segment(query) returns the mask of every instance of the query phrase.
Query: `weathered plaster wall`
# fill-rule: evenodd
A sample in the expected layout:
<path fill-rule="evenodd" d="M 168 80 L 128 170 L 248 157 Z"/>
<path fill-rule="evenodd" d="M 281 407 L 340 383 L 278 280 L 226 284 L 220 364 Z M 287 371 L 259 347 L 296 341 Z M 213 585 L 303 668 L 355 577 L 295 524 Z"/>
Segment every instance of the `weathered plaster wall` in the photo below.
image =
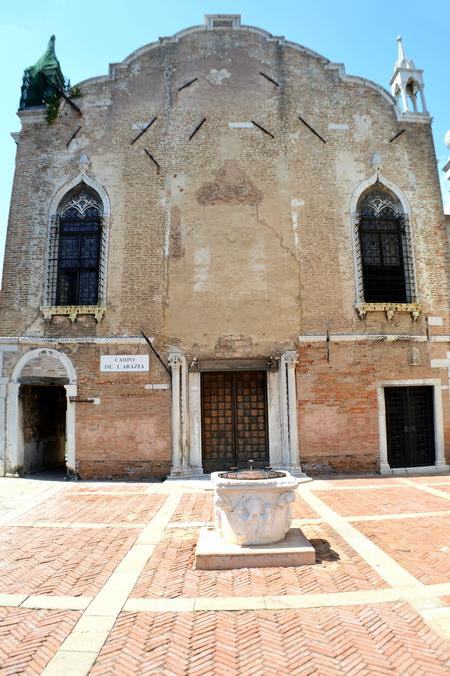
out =
<path fill-rule="evenodd" d="M 111 69 L 111 76 L 81 82 L 80 117 L 64 103 L 57 121 L 49 127 L 40 111 L 22 114 L 0 307 L 0 335 L 11 336 L 72 337 L 138 335 L 142 328 L 164 355 L 174 346 L 190 357 L 263 357 L 296 347 L 298 335 L 388 333 L 425 336 L 427 315 L 443 316 L 443 325 L 434 331 L 448 336 L 448 245 L 429 123 L 399 120 L 388 94 L 359 78 L 347 78 L 325 59 L 258 32 L 243 30 L 200 30 L 144 48 Z M 163 474 L 170 466 L 170 392 L 145 390 L 143 384 L 168 378 L 153 367 L 150 376 L 116 374 L 109 380 L 99 373 L 99 356 L 110 348 L 79 344 L 71 356 L 77 369 L 80 395 L 101 397 L 101 405 L 77 404 L 77 454 L 82 474 L 100 476 Z M 376 379 L 391 373 L 415 375 L 414 369 L 397 362 L 397 353 L 371 343 L 358 352 L 342 348 L 339 367 L 324 365 L 301 350 L 298 382 L 300 447 L 308 463 L 342 467 L 342 456 L 353 456 L 352 467 L 376 467 L 378 450 L 374 404 Z M 56 192 L 79 174 L 77 163 L 83 152 L 89 157 L 88 175 L 106 190 L 111 203 L 106 314 L 100 323 L 85 315 L 72 324 L 66 316 L 44 323 L 40 309 L 43 299 L 50 204 Z M 410 206 L 419 294 L 424 312 L 415 324 L 408 313 L 397 313 L 390 323 L 383 312 L 372 313 L 362 322 L 355 311 L 355 280 L 350 203 L 357 186 L 373 175 L 372 158 L 375 151 L 381 154 L 383 175 L 403 192 Z M 424 377 L 436 377 L 430 359 L 446 357 L 447 343 L 428 343 L 419 368 Z M 300 115 L 327 142 L 323 142 L 299 120 Z M 135 142 L 136 135 L 156 116 L 156 122 Z M 5 362 L 3 376 L 9 377 L 9 362 Z M 76 139 L 66 144 L 80 125 Z"/>
<path fill-rule="evenodd" d="M 81 119 L 65 103 L 55 124 L 25 122 L 20 138 L 4 273 L 2 333 L 57 335 L 135 333 L 142 328 L 165 344 L 176 343 L 185 351 L 213 354 L 218 340 L 225 335 L 247 336 L 254 353 L 265 353 L 293 343 L 297 334 L 333 329 L 345 331 L 362 330 L 353 307 L 355 289 L 350 214 L 350 198 L 359 184 L 373 174 L 371 159 L 375 151 L 381 152 L 384 175 L 404 192 L 411 206 L 419 289 L 426 311 L 437 313 L 446 307 L 445 267 L 447 246 L 429 124 L 398 122 L 391 101 L 377 89 L 357 80 L 342 80 L 325 60 L 244 30 L 196 32 L 144 51 L 125 65 L 116 66 L 114 79 L 82 82 Z M 49 204 L 56 190 L 78 174 L 76 163 L 82 151 L 92 161 L 88 173 L 106 189 L 111 201 L 111 215 L 106 317 L 97 327 L 89 316 L 71 326 L 67 318 L 54 319 L 49 327 L 43 324 L 39 308 L 42 302 Z M 383 314 L 371 315 L 364 326 L 369 331 L 389 328 Z M 253 120 L 274 135 L 274 139 L 256 127 L 236 128 L 232 125 Z M 156 122 L 136 143 L 131 144 L 141 127 L 156 116 Z M 323 143 L 297 119 L 300 114 L 327 142 Z M 401 330 L 410 330 L 408 314 L 398 319 Z M 79 124 L 82 128 L 67 149 L 65 144 Z M 407 129 L 394 143 L 388 142 L 402 127 Z M 144 151 L 148 150 L 161 166 L 159 171 Z M 281 84 L 277 87 L 262 76 L 262 71 Z M 190 141 L 190 135 L 205 117 L 205 122 Z M 413 330 L 424 332 L 422 319 Z M 194 78 L 198 79 L 187 88 L 178 89 Z"/>

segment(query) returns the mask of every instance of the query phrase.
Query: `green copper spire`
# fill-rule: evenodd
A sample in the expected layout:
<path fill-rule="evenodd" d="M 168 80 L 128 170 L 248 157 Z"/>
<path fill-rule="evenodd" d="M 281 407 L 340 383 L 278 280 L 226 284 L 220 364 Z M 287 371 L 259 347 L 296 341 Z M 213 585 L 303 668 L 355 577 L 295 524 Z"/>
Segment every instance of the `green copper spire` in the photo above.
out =
<path fill-rule="evenodd" d="M 55 36 L 51 36 L 46 51 L 36 63 L 35 65 L 28 68 L 24 71 L 20 104 L 20 109 L 23 109 L 34 106 L 41 106 L 51 99 L 57 91 L 64 91 L 66 87 L 65 79 L 62 73 L 60 65 L 55 52 Z"/>

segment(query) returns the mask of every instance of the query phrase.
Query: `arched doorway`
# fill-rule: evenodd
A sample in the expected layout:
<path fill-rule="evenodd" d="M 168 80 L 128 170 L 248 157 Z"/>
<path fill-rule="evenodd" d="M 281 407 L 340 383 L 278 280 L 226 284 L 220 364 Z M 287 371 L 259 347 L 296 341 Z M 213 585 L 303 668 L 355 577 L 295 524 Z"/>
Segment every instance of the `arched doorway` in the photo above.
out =
<path fill-rule="evenodd" d="M 64 353 L 48 348 L 32 349 L 21 357 L 14 368 L 8 388 L 7 399 L 7 440 L 6 473 L 16 476 L 58 467 L 64 467 L 68 475 L 76 475 L 75 450 L 75 419 L 74 404 L 70 399 L 76 395 L 76 372 L 69 358 Z"/>

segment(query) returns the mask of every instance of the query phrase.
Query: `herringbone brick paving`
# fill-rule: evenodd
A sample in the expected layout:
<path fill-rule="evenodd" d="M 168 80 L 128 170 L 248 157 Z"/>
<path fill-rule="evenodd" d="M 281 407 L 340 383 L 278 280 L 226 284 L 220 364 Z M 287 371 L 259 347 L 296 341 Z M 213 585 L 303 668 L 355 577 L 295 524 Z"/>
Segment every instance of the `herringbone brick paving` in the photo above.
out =
<path fill-rule="evenodd" d="M 386 587 L 385 583 L 371 567 L 327 524 L 308 524 L 301 528 L 316 549 L 316 566 L 277 568 L 261 568 L 220 571 L 208 571 L 194 570 L 195 550 L 199 531 L 192 529 L 170 530 L 159 544 L 140 577 L 131 595 L 135 597 L 224 596 L 248 596 L 317 593 L 330 593 Z"/>
<path fill-rule="evenodd" d="M 144 523 L 151 519 L 167 498 L 162 495 L 113 495 L 71 494 L 69 495 L 58 495 L 33 511 L 32 516 L 34 521 L 105 523 L 124 522 L 131 522 Z M 29 521 L 30 515 L 26 514 L 20 521 Z"/>
<path fill-rule="evenodd" d="M 148 488 L 155 484 L 151 482 L 147 483 L 139 482 L 140 483 L 123 482 L 112 482 L 108 483 L 94 482 L 87 481 L 80 485 L 68 490 L 67 494 L 94 493 L 100 494 L 109 493 L 126 493 L 147 494 Z"/>
<path fill-rule="evenodd" d="M 398 486 L 402 484 L 398 478 L 375 476 L 376 477 L 364 478 L 360 478 L 350 477 L 342 479 L 329 478 L 320 484 L 322 490 L 332 490 L 336 488 L 358 488 L 362 487 L 367 488 L 380 488 L 388 486 Z"/>
<path fill-rule="evenodd" d="M 15 676 L 20 673 L 29 676 L 41 673 L 55 652 L 70 632 L 80 616 L 80 612 L 72 611 L 62 611 L 32 610 L 12 608 L 0 608 L 0 673 L 4 676 Z"/>
<path fill-rule="evenodd" d="M 436 584 L 448 581 L 450 574 L 450 515 L 448 516 L 418 517 L 413 520 L 386 520 L 375 522 L 355 522 L 351 524 L 361 531 L 393 558 L 404 568 L 424 584 Z"/>
<path fill-rule="evenodd" d="M 103 585 L 116 566 L 134 542 L 140 531 L 113 529 L 87 529 L 71 530 L 42 528 L 9 527 L 0 530 L 0 593 L 50 594 L 61 595 L 91 595 L 96 593 Z"/>
<path fill-rule="evenodd" d="M 315 519 L 319 518 L 319 516 L 299 495 L 291 507 L 291 513 L 293 519 Z"/>
<path fill-rule="evenodd" d="M 91 672 L 92 676 L 104 676 L 115 674 L 148 674 L 156 671 L 173 675 L 252 674 L 288 676 L 292 674 L 388 674 L 445 676 L 450 664 L 450 649 L 428 629 L 419 616 L 405 603 L 389 603 L 378 606 L 271 611 L 172 613 L 121 613 Z"/>
<path fill-rule="evenodd" d="M 316 492 L 321 500 L 338 513 L 344 516 L 419 512 L 436 511 L 449 509 L 449 502 L 444 498 L 422 492 L 418 496 L 418 489 L 404 485 L 397 488 L 382 489 L 365 491 L 361 490 L 331 490 Z"/>
<path fill-rule="evenodd" d="M 183 527 L 183 522 L 212 521 L 212 493 L 201 488 L 184 491 L 175 485 L 174 492 L 181 498 L 168 526 L 162 535 L 129 597 L 158 600 L 200 597 L 213 601 L 232 596 L 237 609 L 230 611 L 161 612 L 121 612 L 90 673 L 95 674 L 183 674 L 232 676 L 306 674 L 396 674 L 400 676 L 444 674 L 450 672 L 450 649 L 440 638 L 437 627 L 405 601 L 393 602 L 387 598 L 364 600 L 364 593 L 389 588 L 389 584 L 340 535 L 301 498 L 294 505 L 293 518 L 322 520 L 301 526 L 317 550 L 316 566 L 225 571 L 197 571 L 192 568 L 199 529 Z M 64 604 L 64 596 L 95 596 L 140 535 L 140 529 L 119 528 L 120 524 L 140 525 L 151 521 L 171 490 L 156 483 L 90 483 L 60 484 L 61 491 L 0 528 L 0 594 L 49 595 Z M 450 582 L 450 519 L 445 516 L 427 516 L 425 512 L 449 510 L 449 500 L 420 490 L 428 485 L 448 495 L 450 477 L 411 477 L 417 488 L 396 477 L 328 480 L 309 484 L 310 491 L 342 515 L 384 515 L 408 513 L 409 518 L 351 522 L 356 528 L 423 584 Z M 0 675 L 41 674 L 75 624 L 80 612 L 62 610 L 34 610 L 0 607 Z M 336 607 L 271 610 L 238 610 L 241 597 L 301 597 L 319 593 L 334 601 Z M 0 480 L 0 509 L 7 513 L 44 493 L 51 486 L 48 482 Z M 450 597 L 445 587 L 430 597 L 440 613 L 450 607 Z M 355 592 L 358 605 L 344 606 L 338 592 Z M 27 526 L 37 522 L 72 523 L 72 529 Z M 98 528 L 85 527 L 89 523 L 99 524 Z"/>
<path fill-rule="evenodd" d="M 192 493 L 185 493 L 181 498 L 178 506 L 170 522 L 208 521 L 213 520 L 213 496 L 211 492 L 200 494 Z"/>

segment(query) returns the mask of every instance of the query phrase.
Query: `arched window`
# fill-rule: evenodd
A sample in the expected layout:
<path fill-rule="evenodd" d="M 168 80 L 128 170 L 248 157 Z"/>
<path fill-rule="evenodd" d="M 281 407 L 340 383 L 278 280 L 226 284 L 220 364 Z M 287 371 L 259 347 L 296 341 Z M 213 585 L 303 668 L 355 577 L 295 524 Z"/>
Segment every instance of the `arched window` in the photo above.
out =
<path fill-rule="evenodd" d="M 358 233 L 359 241 L 363 303 L 410 303 L 415 301 L 412 253 L 407 220 L 404 214 L 399 200 L 381 184 L 377 183 L 360 197 L 357 208 Z"/>
<path fill-rule="evenodd" d="M 66 195 L 59 204 L 57 216 L 53 220 L 53 226 L 50 235 L 48 295 L 49 304 L 56 306 L 87 306 L 96 305 L 101 301 L 100 293 L 103 270 L 102 272 L 102 202 L 98 194 L 86 184 L 82 183 Z"/>

